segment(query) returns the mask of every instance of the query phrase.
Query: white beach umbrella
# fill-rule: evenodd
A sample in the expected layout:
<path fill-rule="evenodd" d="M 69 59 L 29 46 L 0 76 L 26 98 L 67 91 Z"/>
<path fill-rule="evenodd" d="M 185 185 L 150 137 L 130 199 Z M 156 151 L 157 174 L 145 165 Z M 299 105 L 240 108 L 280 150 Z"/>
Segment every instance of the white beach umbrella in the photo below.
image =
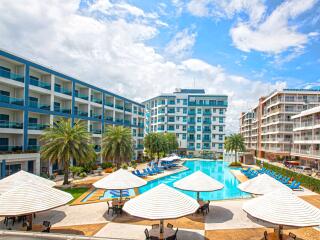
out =
<path fill-rule="evenodd" d="M 276 191 L 272 192 L 248 201 L 243 204 L 243 210 L 253 217 L 272 224 L 279 226 L 279 234 L 280 236 L 284 225 L 285 226 L 294 227 L 299 227 L 316 226 L 320 225 L 320 210 L 307 202 L 296 196 L 292 192 L 281 190 Z"/>
<path fill-rule="evenodd" d="M 26 183 L 32 184 L 35 183 L 40 183 L 45 185 L 49 187 L 53 187 L 57 184 L 55 182 L 36 175 L 22 170 L 18 172 L 8 176 L 1 180 L 0 181 L 0 195 L 16 186 Z"/>
<path fill-rule="evenodd" d="M 253 194 L 260 195 L 266 194 L 277 190 L 286 190 L 290 192 L 292 191 L 291 189 L 277 180 L 273 178 L 266 174 L 263 174 L 256 177 L 246 181 L 238 185 L 238 188 L 243 191 L 246 192 Z"/>
<path fill-rule="evenodd" d="M 66 192 L 45 185 L 41 183 L 33 183 L 28 182 L 16 186 L 0 195 L 0 216 L 15 216 L 26 215 L 38 212 L 49 210 L 66 204 L 73 199 L 72 195 Z"/>
<path fill-rule="evenodd" d="M 124 204 L 123 210 L 131 215 L 141 218 L 155 220 L 160 220 L 160 232 L 163 228 L 163 219 L 173 219 L 182 217 L 188 215 L 193 214 L 199 207 L 198 202 L 194 199 L 164 184 L 161 184 L 156 187 L 132 199 Z"/>
<path fill-rule="evenodd" d="M 173 186 L 182 190 L 192 191 L 197 192 L 197 198 L 199 201 L 199 196 L 200 192 L 209 192 L 222 189 L 224 186 L 223 184 L 209 176 L 201 171 L 196 171 L 190 175 L 180 180 L 175 182 Z"/>
<path fill-rule="evenodd" d="M 132 189 L 138 187 L 140 187 L 147 184 L 147 181 L 146 181 L 123 169 L 119 169 L 94 183 L 93 186 L 96 188 L 112 190 L 120 190 L 120 199 L 122 196 L 122 190 L 128 189 Z"/>

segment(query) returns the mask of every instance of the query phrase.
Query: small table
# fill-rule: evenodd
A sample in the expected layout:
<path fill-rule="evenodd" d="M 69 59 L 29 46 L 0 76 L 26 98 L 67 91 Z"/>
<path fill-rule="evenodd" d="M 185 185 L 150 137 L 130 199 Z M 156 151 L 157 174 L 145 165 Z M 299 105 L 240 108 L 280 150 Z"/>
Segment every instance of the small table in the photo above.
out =
<path fill-rule="evenodd" d="M 112 201 L 112 206 L 124 207 L 122 206 L 124 205 L 126 201 L 120 201 L 122 202 L 118 201 Z"/>
<path fill-rule="evenodd" d="M 268 240 L 279 240 L 278 235 L 277 233 L 268 233 Z M 292 238 L 285 234 L 282 234 L 282 240 L 292 240 Z M 260 238 L 263 239 L 265 238 Z"/>
<path fill-rule="evenodd" d="M 163 233 L 160 233 L 160 228 L 153 229 L 149 230 L 149 235 L 155 237 L 159 238 L 160 239 L 164 239 L 174 235 L 175 234 L 175 230 L 171 228 L 164 227 L 163 229 Z"/>

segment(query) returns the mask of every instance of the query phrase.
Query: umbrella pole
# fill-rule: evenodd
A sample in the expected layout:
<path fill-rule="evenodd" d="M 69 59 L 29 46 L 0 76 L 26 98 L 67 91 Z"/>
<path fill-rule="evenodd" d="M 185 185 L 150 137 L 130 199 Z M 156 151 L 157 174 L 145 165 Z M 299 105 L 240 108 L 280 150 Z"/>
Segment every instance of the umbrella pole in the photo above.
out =
<path fill-rule="evenodd" d="M 120 202 L 122 202 L 122 190 L 120 188 Z"/>
<path fill-rule="evenodd" d="M 200 192 L 197 192 L 197 201 L 201 200 L 200 199 Z"/>
<path fill-rule="evenodd" d="M 164 228 L 163 230 L 164 220 L 160 220 L 160 232 L 159 239 L 162 240 L 164 239 L 163 234 L 164 230 L 163 232 Z"/>

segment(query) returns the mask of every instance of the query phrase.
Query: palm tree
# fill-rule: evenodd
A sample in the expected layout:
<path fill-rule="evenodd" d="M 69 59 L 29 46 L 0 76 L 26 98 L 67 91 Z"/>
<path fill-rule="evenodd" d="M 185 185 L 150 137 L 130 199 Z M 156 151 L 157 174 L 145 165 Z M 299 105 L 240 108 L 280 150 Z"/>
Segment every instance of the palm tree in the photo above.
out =
<path fill-rule="evenodd" d="M 234 152 L 235 154 L 235 163 L 237 163 L 237 154 L 240 150 L 240 152 L 244 152 L 245 150 L 245 145 L 243 136 L 240 134 L 233 134 L 229 136 L 225 139 L 225 150 L 228 152 Z"/>
<path fill-rule="evenodd" d="M 169 153 L 171 153 L 177 150 L 179 146 L 176 135 L 175 133 L 165 133 L 165 137 L 167 142 L 167 149 Z"/>
<path fill-rule="evenodd" d="M 64 180 L 63 184 L 68 184 L 68 177 L 71 159 L 79 163 L 83 163 L 87 161 L 90 161 L 95 158 L 96 155 L 92 144 L 91 143 L 92 138 L 90 133 L 88 133 L 86 125 L 78 120 L 72 126 L 71 119 L 65 119 L 61 118 L 56 120 L 53 125 L 45 129 L 43 134 L 40 140 L 44 143 L 40 150 L 41 158 L 49 160 L 52 164 L 57 163 L 63 166 L 64 176 Z"/>
<path fill-rule="evenodd" d="M 102 155 L 104 159 L 111 159 L 118 169 L 120 168 L 121 163 L 126 161 L 130 161 L 133 155 L 133 139 L 131 131 L 131 130 L 132 129 L 121 126 L 108 126 L 102 140 Z"/>

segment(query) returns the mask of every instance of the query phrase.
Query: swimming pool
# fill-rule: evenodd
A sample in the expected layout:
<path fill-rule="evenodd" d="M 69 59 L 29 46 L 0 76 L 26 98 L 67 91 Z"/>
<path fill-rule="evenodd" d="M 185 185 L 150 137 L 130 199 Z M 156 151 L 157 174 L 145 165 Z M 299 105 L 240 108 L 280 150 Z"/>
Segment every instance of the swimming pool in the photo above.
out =
<path fill-rule="evenodd" d="M 200 193 L 200 197 L 205 200 L 219 200 L 239 198 L 247 198 L 251 196 L 251 195 L 242 191 L 236 187 L 240 183 L 229 170 L 231 169 L 228 166 L 229 163 L 221 161 L 205 161 L 197 160 L 195 161 L 186 161 L 183 165 L 190 169 L 188 170 L 148 182 L 148 184 L 144 186 L 139 188 L 139 194 L 143 193 L 163 183 L 169 186 L 173 187 L 174 182 L 183 178 L 187 176 L 196 171 L 201 171 L 212 177 L 220 182 L 224 184 L 224 188 L 220 190 L 212 192 L 204 192 Z M 196 193 L 194 192 L 178 190 L 194 198 L 196 198 Z"/>
<path fill-rule="evenodd" d="M 197 160 L 192 161 L 185 161 L 184 166 L 188 168 L 188 170 L 174 174 L 150 181 L 146 185 L 142 187 L 138 188 L 138 192 L 141 194 L 163 183 L 169 186 L 173 187 L 173 183 L 191 174 L 196 171 L 201 171 L 212 177 L 220 182 L 224 184 L 224 188 L 220 190 L 212 192 L 204 192 L 200 193 L 200 197 L 204 200 L 219 200 L 241 198 L 247 198 L 251 196 L 251 195 L 242 191 L 236 187 L 240 183 L 229 170 L 228 162 L 219 161 Z M 95 202 L 100 199 L 101 201 L 114 198 L 109 190 L 94 189 L 84 198 L 80 201 L 85 203 Z M 196 199 L 196 192 L 185 191 L 178 189 L 178 190 Z M 132 197 L 136 195 L 134 189 L 129 189 L 129 196 Z"/>

